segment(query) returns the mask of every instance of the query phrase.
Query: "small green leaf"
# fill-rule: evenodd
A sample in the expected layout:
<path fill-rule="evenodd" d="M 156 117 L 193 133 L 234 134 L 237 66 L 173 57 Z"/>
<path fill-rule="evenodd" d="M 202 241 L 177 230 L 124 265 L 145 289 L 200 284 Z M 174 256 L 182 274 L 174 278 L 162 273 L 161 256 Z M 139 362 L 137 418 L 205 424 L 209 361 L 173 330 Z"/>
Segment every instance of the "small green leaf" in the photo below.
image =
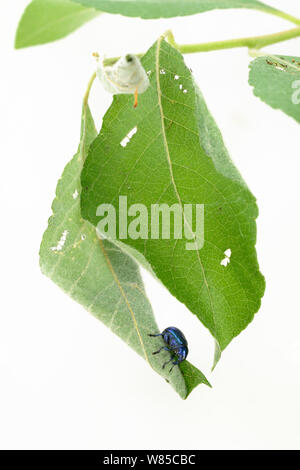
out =
<path fill-rule="evenodd" d="M 120 95 L 114 97 L 113 103 L 104 118 L 101 132 L 91 146 L 82 174 L 82 216 L 96 226 L 100 219 L 96 214 L 97 208 L 102 203 L 114 204 L 117 215 L 117 238 L 145 259 L 157 277 L 175 297 L 186 305 L 210 331 L 217 341 L 216 362 L 220 356 L 220 351 L 251 322 L 260 305 L 265 286 L 264 279 L 259 270 L 255 249 L 257 208 L 255 199 L 230 159 L 219 131 L 189 70 L 184 63 L 182 55 L 160 38 L 142 59 L 143 66 L 150 76 L 150 87 L 139 99 L 139 106 L 134 110 L 132 96 Z M 128 205 L 143 204 L 151 215 L 151 204 L 179 204 L 183 213 L 184 204 L 204 204 L 204 216 L 205 242 L 201 250 L 186 250 L 186 239 L 175 239 L 173 231 L 169 239 L 163 238 L 160 225 L 160 239 L 151 239 L 151 224 L 149 219 L 147 239 L 119 237 L 119 215 L 124 216 L 119 207 L 119 196 L 126 196 Z M 134 127 L 137 131 L 125 147 L 120 145 L 125 137 Z M 230 248 L 231 254 L 230 263 L 224 266 L 225 254 Z"/>
<path fill-rule="evenodd" d="M 140 17 L 145 19 L 182 16 L 186 16 L 211 10 L 216 9 L 243 8 L 254 9 L 266 11 L 272 11 L 274 9 L 257 0 L 73 0 L 76 2 L 86 6 L 93 7 L 99 10 L 110 13 L 133 17 Z"/>
<path fill-rule="evenodd" d="M 21 48 L 41 44 L 57 40 L 69 34 L 88 21 L 98 16 L 101 13 L 92 8 L 87 8 L 77 4 L 69 0 L 33 0 L 27 7 L 24 12 L 17 29 L 15 41 L 15 48 Z"/>
<path fill-rule="evenodd" d="M 53 214 L 50 218 L 48 227 L 44 234 L 40 250 L 40 263 L 42 271 L 69 295 L 105 324 L 148 362 L 155 371 L 168 380 L 181 397 L 185 398 L 200 383 L 210 384 L 201 372 L 189 363 L 177 367 L 169 374 L 168 369 L 162 370 L 162 363 L 171 356 L 165 351 L 155 356 L 151 353 L 164 344 L 161 338 L 150 338 L 148 334 L 158 333 L 158 330 L 149 301 L 146 296 L 137 265 L 132 258 L 125 254 L 117 247 L 108 241 L 99 239 L 93 226 L 80 217 L 80 175 L 88 147 L 97 134 L 88 106 L 83 106 L 81 138 L 77 153 L 66 167 L 57 185 L 56 196 L 52 206 Z"/>
<path fill-rule="evenodd" d="M 263 101 L 275 109 L 280 109 L 300 123 L 300 57 L 288 56 L 265 56 L 257 58 L 250 63 L 249 83 L 253 87 L 253 93 Z"/>

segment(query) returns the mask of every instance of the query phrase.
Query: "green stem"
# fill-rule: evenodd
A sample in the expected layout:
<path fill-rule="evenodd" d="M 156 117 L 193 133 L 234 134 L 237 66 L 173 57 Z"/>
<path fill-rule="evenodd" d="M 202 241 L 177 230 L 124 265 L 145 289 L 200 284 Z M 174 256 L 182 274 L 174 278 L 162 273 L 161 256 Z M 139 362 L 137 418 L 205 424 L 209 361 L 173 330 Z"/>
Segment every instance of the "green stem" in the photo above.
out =
<path fill-rule="evenodd" d="M 185 54 L 189 53 L 204 52 L 216 50 L 236 48 L 242 47 L 246 47 L 255 49 L 259 49 L 266 46 L 294 38 L 300 36 L 300 27 L 299 27 L 277 33 L 272 34 L 253 37 L 249 37 L 233 39 L 221 41 L 217 41 L 205 43 L 193 44 L 182 44 L 184 45 L 174 44 L 174 45 L 181 53 Z"/>
<path fill-rule="evenodd" d="M 252 49 L 259 49 L 266 46 L 298 37 L 300 37 L 300 27 L 296 27 L 285 31 L 266 35 L 233 39 L 203 43 L 195 44 L 176 44 L 173 34 L 169 29 L 164 35 L 164 36 L 172 46 L 184 54 L 200 52 L 204 52 L 227 49 L 245 47 Z M 104 60 L 104 65 L 113 65 L 120 57 L 114 57 Z M 142 53 L 137 54 L 137 57 L 143 57 Z"/>
<path fill-rule="evenodd" d="M 89 81 L 88 84 L 83 100 L 83 106 L 86 107 L 88 103 L 89 96 L 92 85 L 96 77 L 96 72 L 94 72 Z"/>
<path fill-rule="evenodd" d="M 274 8 L 271 8 L 267 10 L 260 10 L 265 12 L 289 21 L 297 25 L 300 25 L 300 19 L 297 18 L 290 14 L 286 13 Z"/>

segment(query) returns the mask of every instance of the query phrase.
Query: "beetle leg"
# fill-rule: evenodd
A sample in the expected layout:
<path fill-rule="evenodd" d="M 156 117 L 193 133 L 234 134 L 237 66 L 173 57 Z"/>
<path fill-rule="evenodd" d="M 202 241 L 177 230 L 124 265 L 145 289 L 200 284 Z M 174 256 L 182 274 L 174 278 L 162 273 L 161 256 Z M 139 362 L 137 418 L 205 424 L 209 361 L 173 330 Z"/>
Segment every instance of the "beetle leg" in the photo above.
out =
<path fill-rule="evenodd" d="M 155 337 L 162 336 L 161 332 L 160 334 L 148 334 L 149 337 Z"/>
<path fill-rule="evenodd" d="M 152 353 L 153 355 L 157 354 L 163 350 L 170 351 L 170 349 L 165 346 L 162 346 L 160 349 Z"/>
<path fill-rule="evenodd" d="M 170 373 L 171 373 L 175 365 L 178 365 L 180 361 L 178 360 L 174 361 L 173 360 L 173 364 L 169 372 Z"/>
<path fill-rule="evenodd" d="M 163 370 L 167 364 L 173 360 L 173 358 L 172 356 L 170 360 L 165 362 L 162 367 Z"/>

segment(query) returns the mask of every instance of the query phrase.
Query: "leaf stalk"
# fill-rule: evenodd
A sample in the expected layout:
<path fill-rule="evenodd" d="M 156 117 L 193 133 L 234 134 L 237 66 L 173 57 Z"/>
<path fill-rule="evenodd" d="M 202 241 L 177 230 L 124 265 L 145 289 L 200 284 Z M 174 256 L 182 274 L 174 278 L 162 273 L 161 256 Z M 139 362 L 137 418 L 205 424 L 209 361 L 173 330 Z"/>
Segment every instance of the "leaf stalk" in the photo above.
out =
<path fill-rule="evenodd" d="M 300 36 L 300 27 L 296 27 L 288 30 L 276 33 L 265 35 L 252 37 L 248 37 L 203 43 L 195 44 L 173 44 L 181 53 L 186 54 L 200 52 L 206 52 L 216 50 L 229 49 L 234 48 L 245 47 L 253 49 L 260 49 L 263 47 L 280 42 L 295 38 Z"/>
<path fill-rule="evenodd" d="M 246 47 L 250 49 L 260 49 L 263 47 L 295 38 L 300 36 L 300 26 L 295 28 L 275 33 L 259 36 L 231 39 L 204 43 L 188 44 L 180 44 L 176 43 L 172 32 L 169 30 L 163 35 L 168 41 L 170 45 L 171 45 L 183 54 L 188 54 L 202 52 L 207 52 L 211 51 Z M 113 65 L 120 57 L 112 57 L 104 60 L 104 65 Z M 142 57 L 144 53 L 138 53 L 137 56 Z M 298 24 L 300 25 L 300 19 Z"/>
<path fill-rule="evenodd" d="M 96 72 L 94 72 L 89 81 L 88 84 L 83 100 L 83 106 L 86 107 L 88 103 L 89 96 L 91 88 L 96 77 Z"/>

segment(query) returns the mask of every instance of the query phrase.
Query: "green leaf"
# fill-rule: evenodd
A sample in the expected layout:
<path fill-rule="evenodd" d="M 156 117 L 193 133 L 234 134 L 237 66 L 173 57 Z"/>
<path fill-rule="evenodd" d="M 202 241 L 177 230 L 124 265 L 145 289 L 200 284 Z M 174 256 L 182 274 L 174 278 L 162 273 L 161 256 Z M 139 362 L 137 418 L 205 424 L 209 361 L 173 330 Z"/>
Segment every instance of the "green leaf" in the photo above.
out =
<path fill-rule="evenodd" d="M 88 21 L 98 16 L 101 13 L 92 8 L 87 8 L 77 4 L 69 0 L 33 0 L 27 7 L 24 12 L 17 29 L 15 41 L 15 48 L 21 48 L 41 44 L 57 40 L 69 34 Z"/>
<path fill-rule="evenodd" d="M 97 207 L 103 203 L 110 203 L 115 206 L 117 214 L 117 237 L 119 233 L 119 195 L 127 197 L 128 207 L 136 203 L 145 205 L 150 215 L 153 203 L 172 205 L 205 204 L 205 243 L 200 251 L 186 251 L 186 240 L 173 239 L 161 239 L 151 239 L 151 223 L 149 222 L 148 239 L 122 239 L 122 243 L 144 256 L 157 277 L 175 297 L 186 305 L 210 331 L 217 341 L 215 362 L 229 342 L 245 328 L 259 308 L 265 286 L 264 279 L 259 270 L 255 248 L 256 238 L 256 226 L 255 222 L 258 212 L 255 199 L 231 161 L 223 142 L 220 132 L 208 110 L 201 94 L 194 82 L 190 71 L 184 63 L 182 55 L 160 38 L 142 59 L 143 65 L 150 75 L 150 87 L 139 99 L 139 106 L 134 110 L 132 96 L 120 95 L 114 97 L 113 103 L 104 118 L 101 132 L 91 146 L 82 174 L 82 216 L 96 226 L 100 219 L 96 214 Z M 136 127 L 137 131 L 125 148 L 119 145 L 129 131 Z M 220 263 L 224 258 L 224 252 L 230 248 L 232 254 L 229 263 L 226 267 Z"/>
<path fill-rule="evenodd" d="M 182 16 L 186 16 L 215 9 L 242 8 L 246 8 L 267 11 L 273 11 L 274 9 L 259 1 L 253 0 L 162 0 L 77 0 L 73 0 L 76 2 L 86 6 L 93 7 L 99 10 L 110 13 L 133 17 L 139 17 L 147 19 L 156 18 Z"/>
<path fill-rule="evenodd" d="M 300 123 L 300 57 L 286 56 L 265 56 L 257 58 L 250 63 L 249 83 L 253 87 L 253 93 L 266 103 L 275 109 L 280 109 Z"/>
<path fill-rule="evenodd" d="M 48 227 L 44 234 L 40 250 L 40 263 L 42 271 L 69 295 L 105 324 L 146 360 L 153 369 L 169 381 L 182 398 L 186 398 L 191 391 L 200 383 L 210 384 L 202 373 L 195 367 L 187 362 L 169 374 L 168 369 L 162 370 L 162 363 L 171 357 L 165 350 L 153 357 L 152 353 L 164 344 L 161 338 L 150 338 L 148 334 L 157 333 L 158 330 L 149 301 L 146 296 L 137 265 L 132 258 L 125 254 L 117 247 L 108 241 L 99 239 L 93 226 L 80 217 L 80 175 L 88 147 L 97 134 L 89 108 L 84 104 L 82 119 L 81 141 L 77 153 L 66 167 L 57 185 L 56 196 L 52 206 L 53 214 L 50 218 Z"/>

